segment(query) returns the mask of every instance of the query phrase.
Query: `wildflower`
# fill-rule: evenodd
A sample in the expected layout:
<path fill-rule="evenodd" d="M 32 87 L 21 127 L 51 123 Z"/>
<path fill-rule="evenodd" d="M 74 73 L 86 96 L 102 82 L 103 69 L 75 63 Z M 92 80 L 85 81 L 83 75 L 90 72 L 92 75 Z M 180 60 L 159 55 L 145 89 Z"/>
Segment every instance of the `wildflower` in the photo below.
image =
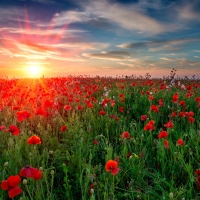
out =
<path fill-rule="evenodd" d="M 6 130 L 6 127 L 4 126 L 0 126 L 0 132 L 2 130 Z"/>
<path fill-rule="evenodd" d="M 150 111 L 151 110 L 155 112 L 159 112 L 159 109 L 157 105 L 153 105 L 150 107 Z"/>
<path fill-rule="evenodd" d="M 106 115 L 106 112 L 102 110 L 100 110 L 99 115 L 104 115 L 102 116 Z"/>
<path fill-rule="evenodd" d="M 197 169 L 195 172 L 196 177 L 197 176 L 200 176 L 200 169 Z"/>
<path fill-rule="evenodd" d="M 159 106 L 164 106 L 164 99 L 160 99 L 158 100 Z"/>
<path fill-rule="evenodd" d="M 172 98 L 172 102 L 175 103 L 179 102 L 178 101 L 179 95 L 178 93 L 175 93 Z"/>
<path fill-rule="evenodd" d="M 119 111 L 119 112 L 123 113 L 124 111 L 124 107 L 122 106 L 118 109 Z"/>
<path fill-rule="evenodd" d="M 147 119 L 147 115 L 142 115 L 141 117 L 141 121 L 145 121 Z"/>
<path fill-rule="evenodd" d="M 161 131 L 158 136 L 158 138 L 164 138 L 168 137 L 168 133 L 165 131 Z"/>
<path fill-rule="evenodd" d="M 16 136 L 20 133 L 20 131 L 18 127 L 14 125 L 10 125 L 9 129 L 8 130 L 9 132 Z"/>
<path fill-rule="evenodd" d="M 150 101 L 154 100 L 154 97 L 150 95 L 148 98 Z"/>
<path fill-rule="evenodd" d="M 166 148 L 170 148 L 168 141 L 169 140 L 164 140 L 164 147 Z"/>
<path fill-rule="evenodd" d="M 194 112 L 190 111 L 189 113 L 188 111 L 188 116 L 191 117 L 195 116 L 194 115 Z"/>
<path fill-rule="evenodd" d="M 82 110 L 83 107 L 80 105 L 78 105 L 77 108 L 78 110 Z"/>
<path fill-rule="evenodd" d="M 168 128 L 173 128 L 174 126 L 173 122 L 171 121 L 170 121 L 166 124 L 163 125 Z"/>
<path fill-rule="evenodd" d="M 31 167 L 32 166 L 27 165 L 27 166 L 22 168 L 19 174 L 21 176 L 23 176 L 29 178 L 33 178 L 34 180 L 38 180 L 42 177 L 42 173 L 39 169 Z"/>
<path fill-rule="evenodd" d="M 70 105 L 66 105 L 65 104 L 64 109 L 68 111 L 72 110 L 72 107 Z"/>
<path fill-rule="evenodd" d="M 47 116 L 48 115 L 47 112 L 42 108 L 40 107 L 36 110 L 35 115 Z"/>
<path fill-rule="evenodd" d="M 94 107 L 93 106 L 92 103 L 88 102 L 90 103 L 87 103 L 87 107 L 90 108 Z"/>
<path fill-rule="evenodd" d="M 47 100 L 44 102 L 44 107 L 47 108 L 49 108 L 53 107 L 54 103 L 53 101 Z"/>
<path fill-rule="evenodd" d="M 112 175 L 116 175 L 120 170 L 120 168 L 118 168 L 118 162 L 113 160 L 110 160 L 106 163 L 105 168 L 107 172 L 111 172 Z"/>
<path fill-rule="evenodd" d="M 32 144 L 33 145 L 37 144 L 41 144 L 41 140 L 40 137 L 39 137 L 35 135 L 30 137 L 29 137 L 27 141 L 27 143 L 31 145 Z"/>
<path fill-rule="evenodd" d="M 177 145 L 180 146 L 184 146 L 185 145 L 184 141 L 180 138 L 179 140 L 178 138 Z"/>
<path fill-rule="evenodd" d="M 98 144 L 98 140 L 94 140 L 93 144 L 96 145 Z"/>
<path fill-rule="evenodd" d="M 61 132 L 65 132 L 63 131 L 67 130 L 67 126 L 65 126 L 63 125 L 60 129 Z"/>
<path fill-rule="evenodd" d="M 122 138 L 125 139 L 130 139 L 130 133 L 128 132 L 123 132 L 122 134 Z"/>
<path fill-rule="evenodd" d="M 188 117 L 188 120 L 191 124 L 194 123 L 195 119 L 196 118 L 190 117 Z"/>
<path fill-rule="evenodd" d="M 175 117 L 176 115 L 176 111 L 175 111 L 171 113 L 171 117 Z"/>
<path fill-rule="evenodd" d="M 154 128 L 155 127 L 151 124 L 149 123 L 145 125 L 144 129 L 145 131 L 149 130 L 153 130 Z"/>
<path fill-rule="evenodd" d="M 16 113 L 17 119 L 19 122 L 26 120 L 26 119 L 31 117 L 31 114 L 25 110 L 21 111 L 19 111 Z"/>
<path fill-rule="evenodd" d="M 3 180 L 1 183 L 1 186 L 2 190 L 8 190 L 8 194 L 9 198 L 13 198 L 18 195 L 22 193 L 22 189 L 18 187 L 18 183 L 19 184 L 21 180 L 20 176 L 17 175 L 13 176 L 8 177 L 8 179 L 7 180 Z"/>
<path fill-rule="evenodd" d="M 182 106 L 185 106 L 186 104 L 186 102 L 182 100 L 178 103 Z"/>

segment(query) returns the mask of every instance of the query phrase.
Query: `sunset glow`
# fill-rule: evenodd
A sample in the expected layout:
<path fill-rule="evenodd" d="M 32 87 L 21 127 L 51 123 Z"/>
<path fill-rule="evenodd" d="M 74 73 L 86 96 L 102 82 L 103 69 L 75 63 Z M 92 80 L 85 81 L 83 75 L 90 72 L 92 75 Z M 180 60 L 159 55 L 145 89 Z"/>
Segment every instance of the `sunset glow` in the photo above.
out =
<path fill-rule="evenodd" d="M 38 75 L 42 73 L 47 76 L 88 75 L 112 76 L 131 75 L 133 74 L 137 76 L 149 73 L 154 77 L 158 77 L 169 76 L 171 68 L 176 68 L 178 76 L 193 76 L 200 77 L 200 50 L 199 46 L 200 40 L 200 6 L 199 1 L 195 0 L 178 1 L 166 0 L 168 1 L 120 0 L 75 1 L 37 0 L 16 0 L 11 3 L 4 1 L 0 1 L 0 67 L 1 75 L 5 75 L 11 77 L 30 77 L 30 74 Z M 26 65 L 27 62 L 43 63 L 41 65 L 35 66 Z M 27 74 L 23 72 L 24 67 L 28 68 Z M 40 67 L 41 66 L 45 69 L 52 69 L 41 71 Z"/>

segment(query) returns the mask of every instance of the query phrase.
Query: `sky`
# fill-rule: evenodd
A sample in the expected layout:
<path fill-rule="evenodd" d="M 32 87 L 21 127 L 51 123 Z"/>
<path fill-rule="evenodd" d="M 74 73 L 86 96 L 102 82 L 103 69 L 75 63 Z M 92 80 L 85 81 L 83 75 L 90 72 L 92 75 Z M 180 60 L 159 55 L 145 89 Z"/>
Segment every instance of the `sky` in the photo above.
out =
<path fill-rule="evenodd" d="M 148 73 L 153 77 L 161 77 L 170 75 L 172 68 L 177 69 L 177 76 L 200 77 L 200 0 L 0 0 L 0 76 L 16 77 L 15 78 L 44 76 L 48 77 L 67 76 L 69 75 L 112 76 L 130 75 L 143 76 Z"/>

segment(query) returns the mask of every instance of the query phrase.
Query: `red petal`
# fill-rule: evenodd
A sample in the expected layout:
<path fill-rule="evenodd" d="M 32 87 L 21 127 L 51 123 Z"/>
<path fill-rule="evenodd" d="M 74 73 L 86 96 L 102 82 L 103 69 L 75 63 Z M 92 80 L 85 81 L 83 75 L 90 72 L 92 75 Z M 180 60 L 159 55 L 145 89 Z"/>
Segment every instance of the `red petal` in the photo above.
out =
<path fill-rule="evenodd" d="M 18 195 L 22 193 L 22 189 L 17 186 L 15 186 L 13 187 L 8 190 L 8 194 L 9 198 L 13 198 Z"/>
<path fill-rule="evenodd" d="M 120 170 L 120 168 L 115 168 L 111 170 L 111 174 L 114 175 L 116 175 Z"/>
<path fill-rule="evenodd" d="M 8 180 L 2 180 L 1 185 L 2 190 L 8 190 L 9 186 L 8 185 Z"/>
<path fill-rule="evenodd" d="M 38 180 L 42 177 L 42 173 L 39 169 L 34 175 L 34 177 L 33 175 L 34 180 Z"/>

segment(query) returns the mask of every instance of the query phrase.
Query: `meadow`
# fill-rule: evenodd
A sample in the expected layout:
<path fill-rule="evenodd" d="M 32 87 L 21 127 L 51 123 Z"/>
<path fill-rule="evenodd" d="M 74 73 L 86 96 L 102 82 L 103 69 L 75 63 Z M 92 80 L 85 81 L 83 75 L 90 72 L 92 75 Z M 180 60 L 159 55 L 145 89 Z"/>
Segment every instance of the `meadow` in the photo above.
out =
<path fill-rule="evenodd" d="M 14 199 L 19 200 L 118 200 L 124 199 L 159 200 L 163 199 L 190 200 L 200 200 L 200 152 L 199 148 L 200 138 L 200 80 L 193 78 L 175 78 L 176 70 L 172 69 L 170 76 L 159 79 L 152 79 L 148 73 L 145 77 L 127 76 L 109 77 L 71 76 L 65 77 L 14 79 L 0 78 L 0 200 Z"/>

